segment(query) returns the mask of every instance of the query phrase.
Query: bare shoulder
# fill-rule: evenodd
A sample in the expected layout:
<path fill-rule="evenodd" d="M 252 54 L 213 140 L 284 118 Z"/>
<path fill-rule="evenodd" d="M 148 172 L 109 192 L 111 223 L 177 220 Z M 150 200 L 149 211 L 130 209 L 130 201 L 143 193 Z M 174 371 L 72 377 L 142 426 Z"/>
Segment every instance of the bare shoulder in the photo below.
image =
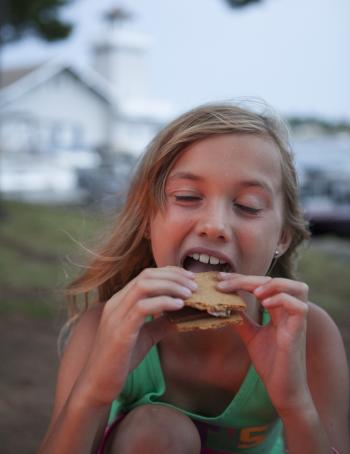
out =
<path fill-rule="evenodd" d="M 315 304 L 309 302 L 308 327 L 307 343 L 309 351 L 316 355 L 321 348 L 324 354 L 325 352 L 323 349 L 331 353 L 333 349 L 344 349 L 342 338 L 339 329 L 334 321 L 326 311 Z"/>
<path fill-rule="evenodd" d="M 97 330 L 99 325 L 103 310 L 103 304 L 96 303 L 84 312 L 78 316 L 76 320 L 70 329 L 69 342 L 67 342 L 67 351 L 72 350 L 72 344 L 75 350 L 81 343 L 89 348 L 94 339 Z"/>
<path fill-rule="evenodd" d="M 92 307 L 80 315 L 76 323 L 71 328 L 71 332 L 69 336 L 69 339 L 63 353 L 61 361 L 60 370 L 68 372 L 71 370 L 75 376 L 75 371 L 81 369 L 85 363 L 90 353 L 95 338 L 102 314 L 103 308 L 103 304 L 94 304 Z"/>
<path fill-rule="evenodd" d="M 327 312 L 311 302 L 308 317 L 307 342 L 308 372 L 313 373 L 317 376 L 323 368 L 330 368 L 337 370 L 347 371 L 348 366 L 346 356 L 343 340 L 340 332 L 336 324 Z"/>
<path fill-rule="evenodd" d="M 322 419 L 332 434 L 332 438 L 337 441 L 337 446 L 344 447 L 343 452 L 348 452 L 347 449 L 349 441 L 347 422 L 349 407 L 349 372 L 343 340 L 339 330 L 332 318 L 323 309 L 311 303 L 308 318 L 307 345 L 307 366 L 308 382 L 313 399 Z"/>
<path fill-rule="evenodd" d="M 61 328 L 58 336 L 57 343 L 57 348 L 60 359 L 61 358 L 74 334 L 77 332 L 95 331 L 95 327 L 97 327 L 99 322 L 100 317 L 102 312 L 102 305 L 97 303 L 92 307 L 88 310 L 82 313 L 77 314 L 65 322 Z M 76 337 L 80 338 L 82 335 Z"/>

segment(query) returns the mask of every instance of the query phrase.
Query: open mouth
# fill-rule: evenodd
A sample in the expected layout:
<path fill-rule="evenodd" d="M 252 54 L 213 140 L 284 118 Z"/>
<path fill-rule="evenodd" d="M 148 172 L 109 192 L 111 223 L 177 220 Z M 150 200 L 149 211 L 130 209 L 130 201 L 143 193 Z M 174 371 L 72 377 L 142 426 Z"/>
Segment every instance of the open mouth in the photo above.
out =
<path fill-rule="evenodd" d="M 183 263 L 183 267 L 187 270 L 194 272 L 218 271 L 227 272 L 232 272 L 232 266 L 227 262 L 222 260 L 217 257 L 206 254 L 198 253 L 194 253 L 185 257 Z"/>

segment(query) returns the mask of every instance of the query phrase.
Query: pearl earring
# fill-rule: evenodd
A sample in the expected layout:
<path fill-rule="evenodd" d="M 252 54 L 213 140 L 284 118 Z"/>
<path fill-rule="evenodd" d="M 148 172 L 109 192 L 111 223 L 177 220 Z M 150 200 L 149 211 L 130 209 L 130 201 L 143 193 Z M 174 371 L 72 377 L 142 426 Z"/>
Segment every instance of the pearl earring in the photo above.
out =
<path fill-rule="evenodd" d="M 279 256 L 280 252 L 278 249 L 276 249 L 274 254 L 274 258 L 277 258 Z"/>

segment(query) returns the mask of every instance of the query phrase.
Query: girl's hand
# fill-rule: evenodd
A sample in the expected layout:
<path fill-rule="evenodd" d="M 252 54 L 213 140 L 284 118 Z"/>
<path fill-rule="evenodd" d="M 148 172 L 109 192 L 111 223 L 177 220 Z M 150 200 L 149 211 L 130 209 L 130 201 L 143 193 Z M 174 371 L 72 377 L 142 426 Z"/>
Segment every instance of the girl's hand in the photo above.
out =
<path fill-rule="evenodd" d="M 306 331 L 308 308 L 308 287 L 304 283 L 282 278 L 271 278 L 264 276 L 249 276 L 222 273 L 218 275 L 221 281 L 218 285 L 218 289 L 228 292 L 243 290 L 252 293 L 268 311 L 272 321 L 265 326 L 258 325 L 245 313 L 243 325 L 238 325 L 236 329 L 247 348 L 254 366 L 264 383 L 274 406 L 279 413 L 292 408 L 304 407 L 309 403 L 310 395 L 307 383 L 306 368 Z"/>
<path fill-rule="evenodd" d="M 177 310 L 183 307 L 183 300 L 190 296 L 197 285 L 193 279 L 193 274 L 181 268 L 173 267 L 164 267 L 144 270 L 106 303 L 103 310 L 92 351 L 79 380 L 83 390 L 84 398 L 96 406 L 109 404 L 120 392 L 128 374 L 143 358 L 150 348 L 159 341 L 162 337 L 174 328 L 162 314 L 165 311 Z M 145 318 L 152 315 L 154 320 L 145 323 Z"/>

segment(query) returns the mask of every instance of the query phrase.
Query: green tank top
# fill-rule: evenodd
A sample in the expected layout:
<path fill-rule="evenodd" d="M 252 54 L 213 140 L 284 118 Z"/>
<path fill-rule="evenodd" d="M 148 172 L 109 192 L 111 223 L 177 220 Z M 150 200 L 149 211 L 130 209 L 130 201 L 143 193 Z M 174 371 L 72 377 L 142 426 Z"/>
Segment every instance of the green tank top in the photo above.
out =
<path fill-rule="evenodd" d="M 165 390 L 165 382 L 157 347 L 155 345 L 149 352 L 139 366 L 130 373 L 123 390 L 118 399 L 112 403 L 109 421 L 109 425 L 115 421 L 119 414 L 127 412 L 138 406 L 148 404 L 155 404 L 164 405 L 175 409 L 189 416 L 197 426 L 202 442 L 203 453 L 212 454 L 217 453 L 274 454 L 283 454 L 284 448 L 282 437 L 282 425 L 263 385 L 252 364 L 238 392 L 224 411 L 219 415 L 212 417 L 205 416 L 176 407 L 161 400 Z M 264 325 L 268 319 L 268 315 L 263 315 Z"/>

